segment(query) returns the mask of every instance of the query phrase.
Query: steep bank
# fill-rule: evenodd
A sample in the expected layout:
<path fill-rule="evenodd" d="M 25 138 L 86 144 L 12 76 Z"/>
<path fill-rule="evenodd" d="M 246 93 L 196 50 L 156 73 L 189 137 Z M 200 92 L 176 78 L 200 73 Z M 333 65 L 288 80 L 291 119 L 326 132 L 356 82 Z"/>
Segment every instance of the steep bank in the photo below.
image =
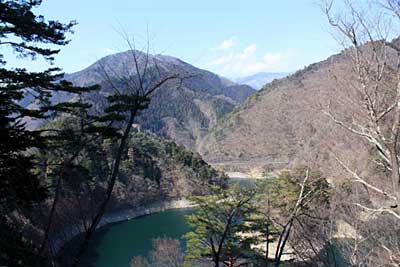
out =
<path fill-rule="evenodd" d="M 114 188 L 112 196 L 109 203 L 107 216 L 102 220 L 101 225 L 128 219 L 166 209 L 185 207 L 189 204 L 183 200 L 194 195 L 203 195 L 211 192 L 211 185 L 225 186 L 227 178 L 224 174 L 215 170 L 203 160 L 199 155 L 187 150 L 171 141 L 161 139 L 154 135 L 133 132 L 122 160 L 119 176 Z M 112 157 L 110 144 L 102 142 L 95 146 L 93 151 L 88 149 L 87 157 L 81 159 L 87 168 L 87 177 L 75 176 L 70 179 L 65 179 L 49 234 L 49 244 L 48 249 L 51 254 L 58 253 L 62 245 L 78 234 L 82 232 L 85 222 L 89 222 L 95 214 L 104 196 L 104 192 L 107 185 L 108 162 L 111 161 L 106 157 Z M 40 240 L 47 222 L 45 214 L 49 212 L 51 202 L 51 198 L 45 207 L 28 217 L 33 219 L 27 224 Z M 102 153 L 105 149 L 109 153 Z"/>

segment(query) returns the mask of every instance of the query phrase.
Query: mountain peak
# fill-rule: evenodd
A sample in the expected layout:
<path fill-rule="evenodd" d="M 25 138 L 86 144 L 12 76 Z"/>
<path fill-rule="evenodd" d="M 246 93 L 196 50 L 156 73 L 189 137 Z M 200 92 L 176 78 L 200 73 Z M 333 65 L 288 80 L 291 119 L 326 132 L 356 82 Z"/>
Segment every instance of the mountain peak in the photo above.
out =
<path fill-rule="evenodd" d="M 130 77 L 136 75 L 136 64 L 132 53 L 135 53 L 137 64 L 141 73 L 145 66 L 157 65 L 158 69 L 167 75 L 172 74 L 177 74 L 184 77 L 190 74 L 191 78 L 183 79 L 178 91 L 175 85 L 165 85 L 153 95 L 149 108 L 141 114 L 137 121 L 143 128 L 159 135 L 173 139 L 178 143 L 193 149 L 209 128 L 213 127 L 220 118 L 230 112 L 256 91 L 247 85 L 240 85 L 209 71 L 197 68 L 175 57 L 160 54 L 152 55 L 139 51 L 126 51 L 104 57 L 82 71 L 67 75 L 66 78 L 78 86 L 83 86 L 93 84 L 101 84 L 99 95 L 93 94 L 89 96 L 91 102 L 95 102 L 95 106 L 101 105 L 103 97 L 109 94 L 113 89 L 105 82 L 102 74 L 105 69 L 111 78 Z"/>

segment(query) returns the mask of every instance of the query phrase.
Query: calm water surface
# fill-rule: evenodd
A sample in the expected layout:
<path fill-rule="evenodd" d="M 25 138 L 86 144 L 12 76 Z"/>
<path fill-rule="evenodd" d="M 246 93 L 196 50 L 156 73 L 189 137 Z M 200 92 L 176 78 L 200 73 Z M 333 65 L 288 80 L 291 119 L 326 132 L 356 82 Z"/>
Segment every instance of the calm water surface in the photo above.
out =
<path fill-rule="evenodd" d="M 185 220 L 185 216 L 190 214 L 194 211 L 191 209 L 179 209 L 166 211 L 142 217 L 119 223 L 103 228 L 95 235 L 90 250 L 89 255 L 92 266 L 99 267 L 129 267 L 131 259 L 136 256 L 147 256 L 148 252 L 152 249 L 152 239 L 159 237 L 167 237 L 179 239 L 183 241 L 182 236 L 190 230 L 188 225 Z"/>
<path fill-rule="evenodd" d="M 136 256 L 147 256 L 152 247 L 152 238 L 168 237 L 182 240 L 182 245 L 184 245 L 182 236 L 187 233 L 190 229 L 184 217 L 190 214 L 195 210 L 191 209 L 179 209 L 177 210 L 171 210 L 158 213 L 107 226 L 97 232 L 93 240 L 86 260 L 94 267 L 129 267 L 131 259 Z M 237 183 L 244 187 L 254 186 L 254 181 L 247 179 L 237 179 L 235 178 L 230 180 L 230 183 Z"/>

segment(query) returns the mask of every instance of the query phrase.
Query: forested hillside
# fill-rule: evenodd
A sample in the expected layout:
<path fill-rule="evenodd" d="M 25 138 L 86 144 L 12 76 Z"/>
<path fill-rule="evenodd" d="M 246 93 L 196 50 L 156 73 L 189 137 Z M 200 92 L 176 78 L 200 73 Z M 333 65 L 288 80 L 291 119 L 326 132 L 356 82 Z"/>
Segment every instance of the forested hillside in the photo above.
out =
<path fill-rule="evenodd" d="M 161 136 L 172 139 L 188 148 L 193 149 L 210 127 L 214 126 L 218 119 L 231 111 L 256 91 L 247 85 L 238 85 L 211 72 L 199 69 L 174 57 L 159 55 L 148 55 L 139 51 L 135 51 L 140 72 L 145 66 L 149 68 L 156 68 L 160 75 L 167 75 L 178 74 L 185 78 L 178 85 L 167 84 L 155 93 L 148 109 L 138 117 L 137 122 L 144 130 L 148 130 Z M 106 81 L 105 72 L 109 78 L 115 79 L 127 78 L 135 74 L 135 63 L 132 57 L 132 50 L 105 57 L 82 71 L 67 75 L 66 79 L 78 86 L 85 86 L 97 83 L 103 84 L 100 92 L 91 95 L 96 106 L 101 109 L 101 103 L 105 103 L 101 96 L 108 95 L 114 91 Z"/>
<path fill-rule="evenodd" d="M 351 70 L 350 51 L 344 51 L 321 62 L 313 64 L 287 77 L 268 84 L 231 113 L 224 117 L 206 136 L 200 146 L 200 152 L 208 162 L 225 165 L 226 169 L 239 170 L 246 172 L 253 170 L 259 172 L 277 170 L 290 167 L 299 163 L 316 162 L 328 174 L 340 177 L 343 173 L 337 170 L 336 162 L 331 152 L 361 166 L 360 169 L 366 172 L 371 171 L 368 166 L 369 151 L 365 150 L 362 141 L 355 136 L 349 135 L 346 129 L 337 126 L 325 113 L 329 107 L 339 113 L 352 114 L 356 116 L 359 112 L 355 105 L 345 105 L 347 97 L 354 90 L 351 84 L 355 79 Z M 353 152 L 357 150 L 357 158 L 353 158 Z"/>
<path fill-rule="evenodd" d="M 314 10 L 301 1 L 256 1 L 250 5 L 205 1 L 182 4 L 147 1 L 118 3 L 98 0 L 95 5 L 82 1 L 48 2 L 43 6 L 41 0 L 0 0 L 0 266 L 9 267 L 183 267 L 257 267 L 400 267 L 400 37 L 400 0 L 342 0 L 320 1 L 318 8 L 338 41 L 333 54 L 316 26 L 322 25 Z M 200 69 L 175 57 L 151 53 L 153 36 L 147 27 L 147 41 L 142 35 L 130 37 L 124 29 L 118 31 L 127 51 L 106 56 L 80 71 L 64 75 L 61 67 L 82 66 L 94 55 L 109 54 L 116 43 L 103 23 L 113 16 L 128 20 L 140 28 L 143 17 L 150 16 L 162 25 L 163 48 L 173 39 L 175 54 L 216 72 Z M 214 73 L 225 73 L 229 77 L 253 74 L 240 81 L 259 87 L 260 80 L 267 82 L 261 90 L 235 83 Z M 82 28 L 75 20 L 62 22 L 47 17 L 48 13 L 64 18 L 68 10 L 82 19 Z M 69 49 L 60 49 L 69 44 L 75 29 L 83 32 Z M 223 41 L 221 32 L 229 37 Z"/>

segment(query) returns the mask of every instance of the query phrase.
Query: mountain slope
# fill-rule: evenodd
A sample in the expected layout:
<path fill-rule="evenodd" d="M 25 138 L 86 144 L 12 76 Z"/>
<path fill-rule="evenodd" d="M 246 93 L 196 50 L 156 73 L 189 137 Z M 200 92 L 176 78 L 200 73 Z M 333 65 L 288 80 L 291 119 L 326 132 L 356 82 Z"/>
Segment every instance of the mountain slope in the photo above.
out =
<path fill-rule="evenodd" d="M 119 211 L 119 216 L 123 216 L 124 211 L 141 208 L 165 201 L 178 200 L 190 197 L 208 194 L 212 193 L 212 186 L 226 186 L 227 177 L 214 169 L 202 160 L 200 156 L 177 145 L 173 142 L 164 140 L 152 135 L 140 133 L 132 133 L 122 159 L 120 170 L 107 210 L 108 215 Z M 98 205 L 103 198 L 107 185 L 106 179 L 108 167 L 106 158 L 101 156 L 105 148 L 100 145 L 85 158 L 86 162 L 87 172 L 95 182 L 88 188 L 87 178 L 80 176 L 65 180 L 62 189 L 62 196 L 59 200 L 58 207 L 49 236 L 52 249 L 59 250 L 60 246 L 71 240 L 84 221 L 92 219 L 98 209 Z M 42 215 L 47 213 L 50 206 L 43 205 L 32 214 L 30 224 L 24 227 L 32 227 L 32 231 L 40 231 L 46 227 L 47 217 Z M 73 248 L 67 246 L 63 252 L 66 263 L 60 266 L 71 266 L 71 259 L 75 252 Z"/>
<path fill-rule="evenodd" d="M 262 87 L 268 83 L 272 82 L 273 80 L 282 78 L 289 75 L 289 73 L 281 72 L 274 72 L 268 73 L 264 72 L 260 72 L 252 75 L 235 79 L 233 80 L 237 83 L 240 84 L 244 84 L 249 86 L 257 90 L 261 89 Z"/>
<path fill-rule="evenodd" d="M 175 85 L 163 86 L 154 94 L 149 108 L 141 114 L 137 122 L 143 130 L 148 130 L 159 135 L 172 139 L 192 150 L 209 129 L 215 125 L 218 119 L 232 110 L 256 91 L 247 85 L 239 85 L 208 71 L 199 69 L 174 57 L 159 55 L 149 55 L 148 61 L 151 67 L 157 66 L 158 71 L 165 75 L 172 74 L 179 74 L 191 77 L 184 80 L 178 90 Z M 100 92 L 89 96 L 94 105 L 99 108 L 104 107 L 104 96 L 112 93 L 113 89 L 103 82 L 105 68 L 112 77 L 129 77 L 136 74 L 132 51 L 127 51 L 105 57 L 82 71 L 67 75 L 65 77 L 76 85 L 81 86 L 99 83 L 103 86 Z M 138 61 L 139 69 L 143 70 L 146 60 L 146 55 L 138 51 L 135 51 Z"/>
<path fill-rule="evenodd" d="M 353 76 L 346 51 L 326 60 L 312 65 L 288 77 L 270 83 L 247 100 L 244 104 L 222 119 L 218 123 L 203 140 L 199 148 L 200 153 L 210 163 L 224 166 L 226 170 L 249 172 L 260 172 L 290 167 L 299 163 L 313 164 L 318 162 L 323 170 L 330 175 L 338 175 L 338 166 L 332 156 L 332 151 L 346 162 L 350 162 L 359 170 L 367 171 L 368 167 L 367 157 L 369 153 L 360 139 L 334 124 L 323 112 L 329 102 L 332 109 L 341 114 L 350 114 L 357 117 L 358 107 L 345 101 L 353 90 L 352 83 L 356 80 Z M 337 80 L 334 76 L 342 78 Z"/>
<path fill-rule="evenodd" d="M 219 76 L 209 71 L 197 68 L 177 58 L 163 55 L 148 55 L 148 65 L 156 65 L 161 71 L 190 74 L 192 78 L 186 80 L 186 86 L 193 91 L 207 93 L 214 96 L 221 95 L 226 95 L 234 101 L 241 104 L 245 99 L 254 93 L 254 89 L 248 86 L 237 84 L 225 78 Z M 85 69 L 76 73 L 68 74 L 64 77 L 79 86 L 94 84 L 104 80 L 103 74 L 104 68 L 112 70 L 108 74 L 113 76 L 117 75 L 127 77 L 131 75 L 135 75 L 135 64 L 131 50 L 107 56 L 101 59 Z M 146 55 L 139 51 L 135 51 L 138 61 L 139 69 L 143 70 L 146 59 Z M 232 92 L 231 87 L 235 87 L 236 92 Z"/>

